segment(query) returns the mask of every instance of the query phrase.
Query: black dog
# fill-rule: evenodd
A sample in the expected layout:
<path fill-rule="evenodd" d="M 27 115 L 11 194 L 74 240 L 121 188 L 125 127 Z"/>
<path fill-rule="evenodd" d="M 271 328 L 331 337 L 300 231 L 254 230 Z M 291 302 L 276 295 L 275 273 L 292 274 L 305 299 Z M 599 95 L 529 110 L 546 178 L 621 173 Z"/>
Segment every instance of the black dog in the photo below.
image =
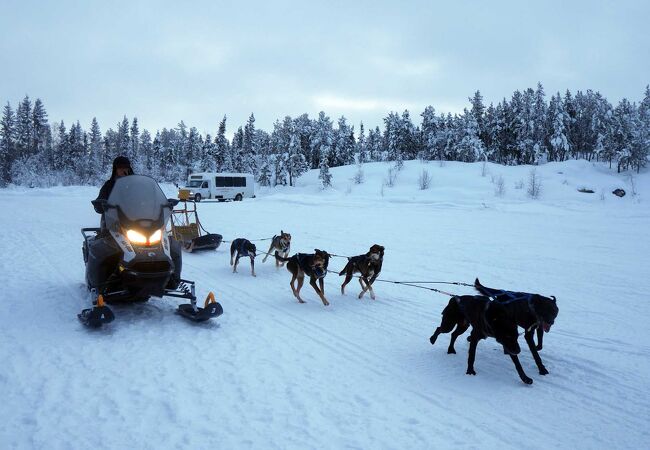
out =
<path fill-rule="evenodd" d="M 356 256 L 349 258 L 348 262 L 338 276 L 347 275 L 341 287 L 341 293 L 345 294 L 344 290 L 346 285 L 350 282 L 355 273 L 360 273 L 359 282 L 361 286 L 362 290 L 358 297 L 360 300 L 365 292 L 369 291 L 372 299 L 374 300 L 375 296 L 372 285 L 381 272 L 385 247 L 374 243 L 366 254 Z"/>
<path fill-rule="evenodd" d="M 292 274 L 290 285 L 293 293 L 300 303 L 305 303 L 300 296 L 300 291 L 303 285 L 305 275 L 310 276 L 310 284 L 319 296 L 326 307 L 330 304 L 325 297 L 324 283 L 324 279 L 327 273 L 330 255 L 325 251 L 315 249 L 315 254 L 308 254 L 298 253 L 289 258 L 283 257 L 276 251 L 275 256 L 276 260 L 287 263 L 286 267 Z M 316 279 L 319 282 L 320 288 L 316 285 Z M 297 279 L 297 287 L 293 286 Z"/>
<path fill-rule="evenodd" d="M 525 338 L 539 371 L 542 376 L 549 373 L 543 364 L 538 352 L 542 349 L 544 332 L 549 332 L 559 312 L 554 296 L 548 297 L 536 294 L 500 290 L 484 287 L 477 278 L 474 285 L 479 292 L 492 298 L 497 302 L 504 306 L 517 325 L 525 329 Z M 538 343 L 536 347 L 533 338 L 535 330 L 537 330 Z"/>
<path fill-rule="evenodd" d="M 437 337 L 442 333 L 449 333 L 454 329 L 448 349 L 449 354 L 455 354 L 454 344 L 457 338 L 465 332 L 470 325 L 472 326 L 471 334 L 468 339 L 470 343 L 468 361 L 467 374 L 476 375 L 474 368 L 474 363 L 477 345 L 479 341 L 488 337 L 494 337 L 510 356 L 522 381 L 527 384 L 532 384 L 533 380 L 526 375 L 517 356 L 521 350 L 517 340 L 517 325 L 510 316 L 505 307 L 485 296 L 472 296 L 466 295 L 452 297 L 442 313 L 442 320 L 441 324 L 430 338 L 431 345 L 435 344 Z"/>
<path fill-rule="evenodd" d="M 233 273 L 237 273 L 237 266 L 240 258 L 246 256 L 250 257 L 251 265 L 251 272 L 253 277 L 257 276 L 256 275 L 254 269 L 254 260 L 256 256 L 256 246 L 246 239 L 242 238 L 236 238 L 231 244 L 230 252 L 231 256 L 230 265 L 233 266 Z"/>

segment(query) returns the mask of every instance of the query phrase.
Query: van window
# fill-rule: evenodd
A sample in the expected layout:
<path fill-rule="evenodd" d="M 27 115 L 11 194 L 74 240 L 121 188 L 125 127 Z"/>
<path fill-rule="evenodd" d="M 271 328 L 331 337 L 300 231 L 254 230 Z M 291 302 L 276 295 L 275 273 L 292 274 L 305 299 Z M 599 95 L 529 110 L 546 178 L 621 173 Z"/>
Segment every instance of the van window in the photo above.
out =
<path fill-rule="evenodd" d="M 208 182 L 206 181 L 204 181 L 201 187 L 204 188 L 208 188 Z"/>
<path fill-rule="evenodd" d="M 193 180 L 188 183 L 187 187 L 193 188 L 197 188 L 202 185 L 200 180 Z"/>
<path fill-rule="evenodd" d="M 245 187 L 246 185 L 246 181 L 245 177 L 233 177 L 234 183 L 232 184 L 236 187 Z"/>
<path fill-rule="evenodd" d="M 216 177 L 215 180 L 215 186 L 218 187 L 233 187 L 233 177 Z"/>

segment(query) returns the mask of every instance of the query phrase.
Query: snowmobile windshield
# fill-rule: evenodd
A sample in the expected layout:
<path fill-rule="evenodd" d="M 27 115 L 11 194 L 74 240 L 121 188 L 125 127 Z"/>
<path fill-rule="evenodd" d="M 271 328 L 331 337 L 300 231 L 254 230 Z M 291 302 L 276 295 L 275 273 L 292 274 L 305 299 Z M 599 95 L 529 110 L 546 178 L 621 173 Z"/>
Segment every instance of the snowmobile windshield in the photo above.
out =
<path fill-rule="evenodd" d="M 112 228 L 116 221 L 123 227 L 130 228 L 138 228 L 146 230 L 159 229 L 163 228 L 170 214 L 170 210 L 167 206 L 168 202 L 166 197 L 156 181 L 148 176 L 136 175 L 131 175 L 117 178 L 108 199 L 108 205 L 116 208 L 109 208 L 105 214 L 108 228 Z"/>

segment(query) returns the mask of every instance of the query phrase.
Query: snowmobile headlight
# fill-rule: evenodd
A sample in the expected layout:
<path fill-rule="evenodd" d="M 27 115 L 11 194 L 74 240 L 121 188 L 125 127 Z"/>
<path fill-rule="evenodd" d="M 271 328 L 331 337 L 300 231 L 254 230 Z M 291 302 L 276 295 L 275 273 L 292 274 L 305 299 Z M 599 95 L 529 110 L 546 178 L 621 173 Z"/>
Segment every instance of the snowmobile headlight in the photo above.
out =
<path fill-rule="evenodd" d="M 160 230 L 156 230 L 150 237 L 149 240 L 149 244 L 156 244 L 160 242 L 162 238 L 162 230 L 158 229 Z"/>
<path fill-rule="evenodd" d="M 142 234 L 134 230 L 130 229 L 128 229 L 126 234 L 129 241 L 133 244 L 146 244 L 147 242 L 147 237 Z"/>

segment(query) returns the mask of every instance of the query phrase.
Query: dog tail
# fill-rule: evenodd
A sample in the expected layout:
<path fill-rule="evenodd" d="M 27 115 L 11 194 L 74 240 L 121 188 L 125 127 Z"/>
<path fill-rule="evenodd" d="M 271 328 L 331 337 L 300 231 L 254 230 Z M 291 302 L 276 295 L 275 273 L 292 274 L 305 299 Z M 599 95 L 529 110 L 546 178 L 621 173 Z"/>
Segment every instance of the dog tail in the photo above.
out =
<path fill-rule="evenodd" d="M 286 258 L 279 255 L 278 251 L 276 250 L 274 255 L 276 259 L 277 260 L 283 262 L 287 262 L 291 259 L 290 258 Z"/>
<path fill-rule="evenodd" d="M 348 262 L 343 269 L 339 272 L 339 276 L 341 276 L 345 274 L 347 272 L 350 265 L 350 264 L 349 260 Z"/>
<path fill-rule="evenodd" d="M 487 291 L 487 290 L 480 282 L 478 278 L 476 278 L 474 284 L 475 289 L 480 293 L 484 295 L 490 295 Z"/>

